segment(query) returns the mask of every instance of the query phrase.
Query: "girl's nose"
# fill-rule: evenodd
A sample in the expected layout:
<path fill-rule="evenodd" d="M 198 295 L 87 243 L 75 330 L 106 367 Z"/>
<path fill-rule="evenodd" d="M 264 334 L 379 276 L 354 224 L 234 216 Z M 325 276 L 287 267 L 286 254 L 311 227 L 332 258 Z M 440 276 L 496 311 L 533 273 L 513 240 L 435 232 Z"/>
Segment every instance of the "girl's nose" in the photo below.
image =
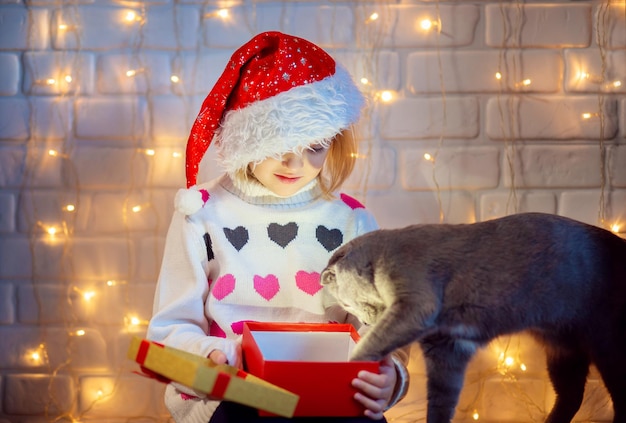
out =
<path fill-rule="evenodd" d="M 285 167 L 293 169 L 302 167 L 303 165 L 303 160 L 301 156 L 297 154 L 293 153 L 287 153 L 282 156 L 282 163 Z"/>

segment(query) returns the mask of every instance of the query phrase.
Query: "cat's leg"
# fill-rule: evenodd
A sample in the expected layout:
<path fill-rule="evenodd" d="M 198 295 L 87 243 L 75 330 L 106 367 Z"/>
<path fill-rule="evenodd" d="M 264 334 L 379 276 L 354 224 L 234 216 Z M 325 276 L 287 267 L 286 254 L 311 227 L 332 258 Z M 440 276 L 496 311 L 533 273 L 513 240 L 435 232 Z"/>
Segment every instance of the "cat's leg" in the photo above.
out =
<path fill-rule="evenodd" d="M 614 416 L 613 423 L 626 423 L 626 363 L 624 360 L 624 355 L 626 351 L 626 342 L 623 337 L 618 337 L 616 342 L 610 343 L 604 351 L 600 352 L 594 351 L 594 362 L 612 399 L 614 412 Z"/>
<path fill-rule="evenodd" d="M 418 317 L 412 316 L 411 310 L 404 307 L 389 307 L 378 322 L 369 329 L 356 345 L 351 356 L 351 360 L 369 360 L 376 361 L 381 359 L 386 355 L 419 339 L 427 333 L 422 320 Z"/>
<path fill-rule="evenodd" d="M 456 341 L 446 336 L 430 336 L 420 342 L 426 364 L 427 378 L 427 423 L 448 423 L 452 420 L 464 382 L 465 371 L 470 360 L 476 350 L 476 345 L 470 342 Z"/>
<path fill-rule="evenodd" d="M 590 360 L 585 353 L 577 350 L 548 345 L 546 347 L 548 372 L 554 389 L 556 394 L 556 401 L 554 406 L 547 418 L 545 423 L 569 423 L 572 419 L 579 409 L 583 398 L 585 385 L 590 363 Z"/>

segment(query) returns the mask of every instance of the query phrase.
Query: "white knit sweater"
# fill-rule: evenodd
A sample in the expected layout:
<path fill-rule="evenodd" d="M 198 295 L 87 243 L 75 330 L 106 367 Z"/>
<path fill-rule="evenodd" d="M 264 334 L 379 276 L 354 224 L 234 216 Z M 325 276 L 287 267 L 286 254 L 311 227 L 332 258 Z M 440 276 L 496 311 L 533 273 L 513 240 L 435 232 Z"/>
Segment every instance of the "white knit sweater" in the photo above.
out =
<path fill-rule="evenodd" d="M 149 339 L 204 356 L 216 349 L 223 350 L 230 363 L 235 363 L 244 321 L 289 322 L 350 322 L 357 326 L 358 322 L 333 303 L 319 283 L 319 276 L 333 252 L 342 244 L 357 236 L 378 228 L 374 218 L 360 203 L 345 194 L 334 200 L 325 200 L 315 181 L 293 196 L 286 198 L 278 198 L 256 182 L 235 183 L 226 175 L 198 187 L 208 191 L 210 197 L 202 209 L 189 217 L 175 211 L 167 236 L 162 265 L 155 293 L 153 314 L 147 333 Z M 182 386 L 170 384 L 166 390 L 166 405 L 177 422 L 207 423 L 217 404 Z"/>

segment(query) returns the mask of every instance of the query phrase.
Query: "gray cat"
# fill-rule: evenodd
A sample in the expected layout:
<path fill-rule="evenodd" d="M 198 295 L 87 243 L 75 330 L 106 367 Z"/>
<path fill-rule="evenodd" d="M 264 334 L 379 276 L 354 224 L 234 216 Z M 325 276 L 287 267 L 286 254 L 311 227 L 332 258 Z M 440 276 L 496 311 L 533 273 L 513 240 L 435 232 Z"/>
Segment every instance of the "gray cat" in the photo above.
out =
<path fill-rule="evenodd" d="M 559 216 L 537 213 L 523 213 L 475 224 L 422 224 L 394 230 L 378 230 L 354 239 L 336 251 L 321 276 L 322 282 L 345 309 L 372 327 L 357 345 L 351 358 L 355 360 L 377 360 L 395 349 L 417 341 L 422 348 L 427 370 L 427 423 L 447 423 L 451 421 L 463 383 L 466 366 L 477 349 L 499 336 L 528 330 L 546 347 L 548 372 L 557 396 L 556 402 L 546 421 L 552 423 L 569 423 L 580 407 L 590 363 L 597 367 L 613 401 L 614 423 L 626 423 L 626 241 L 606 230 Z"/>

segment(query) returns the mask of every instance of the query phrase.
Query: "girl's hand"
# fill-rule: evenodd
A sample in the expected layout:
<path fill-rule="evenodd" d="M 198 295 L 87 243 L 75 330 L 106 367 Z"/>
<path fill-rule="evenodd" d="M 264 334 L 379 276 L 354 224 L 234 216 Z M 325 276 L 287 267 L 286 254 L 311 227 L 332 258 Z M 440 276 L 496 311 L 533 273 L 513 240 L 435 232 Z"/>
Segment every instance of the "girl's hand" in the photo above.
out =
<path fill-rule="evenodd" d="M 241 362 L 242 364 L 241 355 L 241 350 L 240 345 L 237 349 L 237 358 L 236 363 L 233 364 L 229 363 L 227 355 L 223 351 L 216 349 L 209 353 L 208 358 L 217 364 L 230 364 L 236 367 L 241 368 Z M 209 395 L 208 398 L 215 401 L 219 401 L 223 399 L 221 398 L 214 397 Z"/>
<path fill-rule="evenodd" d="M 379 374 L 366 371 L 360 371 L 357 376 L 352 382 L 352 386 L 356 388 L 360 391 L 355 394 L 354 398 L 366 408 L 364 414 L 372 420 L 378 420 L 383 418 L 383 412 L 387 406 L 393 394 L 397 377 L 395 367 L 389 354 L 381 361 Z"/>
<path fill-rule="evenodd" d="M 231 363 L 228 359 L 227 355 L 221 350 L 215 349 L 209 353 L 208 358 L 217 364 L 228 364 L 235 367 L 242 368 L 242 357 L 241 346 L 242 345 L 238 344 L 236 350 L 236 357 L 235 362 Z"/>

